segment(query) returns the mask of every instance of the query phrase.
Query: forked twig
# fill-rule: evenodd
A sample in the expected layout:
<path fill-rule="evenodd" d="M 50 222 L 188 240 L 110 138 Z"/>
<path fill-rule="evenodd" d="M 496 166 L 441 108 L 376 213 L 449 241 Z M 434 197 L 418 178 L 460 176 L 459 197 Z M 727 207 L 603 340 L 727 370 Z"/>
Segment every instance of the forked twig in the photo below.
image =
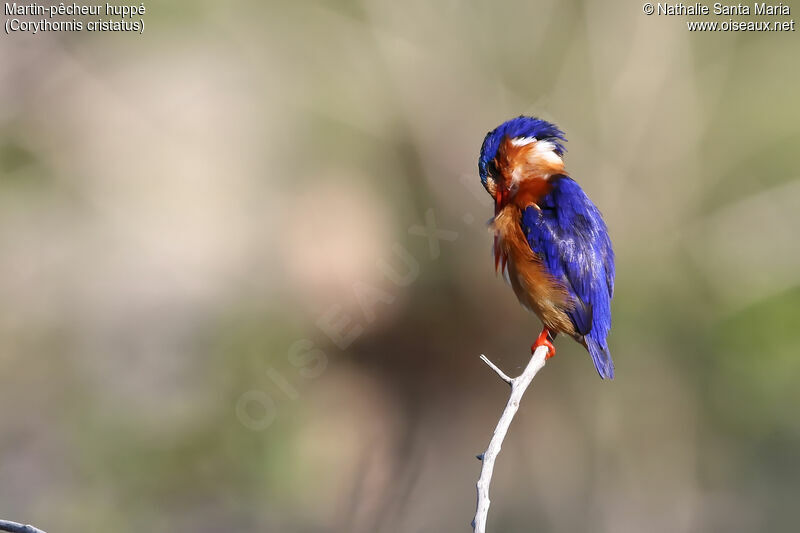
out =
<path fill-rule="evenodd" d="M 495 462 L 512 420 L 518 409 L 522 396 L 531 383 L 533 378 L 545 364 L 548 351 L 547 346 L 539 346 L 534 352 L 528 364 L 522 373 L 517 378 L 510 378 L 484 355 L 479 357 L 505 382 L 511 386 L 511 393 L 508 401 L 495 429 L 486 451 L 477 457 L 482 461 L 481 473 L 477 485 L 477 498 L 476 513 L 472 524 L 474 533 L 485 533 L 488 513 L 490 503 L 489 490 Z"/>

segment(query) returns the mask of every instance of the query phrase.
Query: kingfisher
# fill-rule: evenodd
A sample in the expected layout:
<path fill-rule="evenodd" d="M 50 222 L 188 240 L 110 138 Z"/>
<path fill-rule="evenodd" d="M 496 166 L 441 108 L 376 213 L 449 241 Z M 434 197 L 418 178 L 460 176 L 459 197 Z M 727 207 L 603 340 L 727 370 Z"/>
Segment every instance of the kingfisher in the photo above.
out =
<path fill-rule="evenodd" d="M 601 378 L 614 378 L 614 367 L 607 341 L 611 326 L 611 307 L 615 275 L 614 253 L 606 225 L 600 212 L 576 181 L 567 174 L 563 159 L 566 136 L 556 125 L 534 117 L 520 116 L 502 124 L 487 134 L 481 148 L 478 165 L 481 182 L 494 201 L 495 213 L 489 224 L 494 236 L 493 250 L 495 269 L 506 277 L 523 307 L 536 314 L 543 324 L 542 332 L 531 347 L 531 354 L 541 345 L 548 347 L 547 360 L 555 354 L 554 340 L 559 333 L 570 336 L 586 348 Z"/>

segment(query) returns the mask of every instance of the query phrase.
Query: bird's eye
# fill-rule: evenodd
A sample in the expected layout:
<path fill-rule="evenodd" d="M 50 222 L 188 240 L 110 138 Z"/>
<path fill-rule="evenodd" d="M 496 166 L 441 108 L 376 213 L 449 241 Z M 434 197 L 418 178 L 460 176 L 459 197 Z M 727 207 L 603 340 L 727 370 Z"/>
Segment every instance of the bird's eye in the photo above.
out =
<path fill-rule="evenodd" d="M 497 179 L 499 172 L 497 165 L 495 160 L 492 160 L 487 167 L 489 174 L 493 179 L 495 181 L 497 181 Z"/>

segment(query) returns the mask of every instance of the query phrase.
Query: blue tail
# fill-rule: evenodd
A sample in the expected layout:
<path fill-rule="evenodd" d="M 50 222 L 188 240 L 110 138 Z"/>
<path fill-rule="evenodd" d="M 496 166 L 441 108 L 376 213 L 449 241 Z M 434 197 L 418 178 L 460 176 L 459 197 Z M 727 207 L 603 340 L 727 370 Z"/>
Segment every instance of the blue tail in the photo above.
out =
<path fill-rule="evenodd" d="M 590 336 L 586 334 L 584 341 L 593 361 L 597 371 L 602 379 L 614 379 L 614 365 L 609 352 L 608 347 L 601 344 Z"/>

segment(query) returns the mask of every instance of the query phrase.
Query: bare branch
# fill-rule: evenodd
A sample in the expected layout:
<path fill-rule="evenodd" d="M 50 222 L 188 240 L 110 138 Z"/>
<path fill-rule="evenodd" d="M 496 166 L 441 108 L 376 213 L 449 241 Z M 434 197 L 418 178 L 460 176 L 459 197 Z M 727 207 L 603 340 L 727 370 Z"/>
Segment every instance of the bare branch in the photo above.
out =
<path fill-rule="evenodd" d="M 518 409 L 522 396 L 531 383 L 533 378 L 545 364 L 548 351 L 547 346 L 538 346 L 522 374 L 515 378 L 511 379 L 485 357 L 482 354 L 481 359 L 488 365 L 505 381 L 511 385 L 511 395 L 495 429 L 486 451 L 477 457 L 482 461 L 481 473 L 477 485 L 477 501 L 475 518 L 472 523 L 474 533 L 485 533 L 488 513 L 490 503 L 489 490 L 495 462 L 512 420 Z"/>
<path fill-rule="evenodd" d="M 25 525 L 18 523 L 4 520 L 0 520 L 0 531 L 3 531 L 11 533 L 45 533 L 45 532 L 33 526 L 29 525 Z"/>
<path fill-rule="evenodd" d="M 496 372 L 501 379 L 510 385 L 512 384 L 512 379 L 508 376 L 485 356 L 486 355 L 481 354 L 480 359 L 485 363 L 493 370 Z"/>

